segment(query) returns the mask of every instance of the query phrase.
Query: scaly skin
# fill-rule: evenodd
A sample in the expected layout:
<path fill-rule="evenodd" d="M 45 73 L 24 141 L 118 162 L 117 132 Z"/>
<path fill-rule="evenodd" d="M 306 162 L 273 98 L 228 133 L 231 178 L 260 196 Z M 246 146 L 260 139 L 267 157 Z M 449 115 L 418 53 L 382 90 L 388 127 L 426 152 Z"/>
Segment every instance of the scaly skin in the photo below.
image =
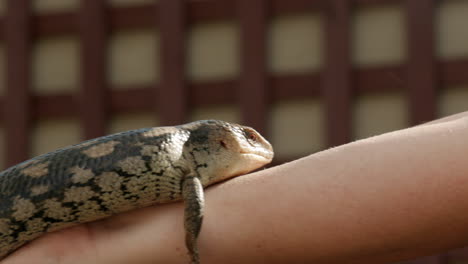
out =
<path fill-rule="evenodd" d="M 253 129 L 246 127 L 221 121 L 209 120 L 196 122 L 174 127 L 159 127 L 135 130 L 111 135 L 91 140 L 39 156 L 12 167 L 0 173 L 0 260 L 25 243 L 45 233 L 75 225 L 100 219 L 119 213 L 156 204 L 185 199 L 185 221 L 186 243 L 192 263 L 199 263 L 196 241 L 202 224 L 204 199 L 203 188 L 216 182 L 249 172 L 267 164 L 272 160 L 273 152 L 271 145 Z"/>

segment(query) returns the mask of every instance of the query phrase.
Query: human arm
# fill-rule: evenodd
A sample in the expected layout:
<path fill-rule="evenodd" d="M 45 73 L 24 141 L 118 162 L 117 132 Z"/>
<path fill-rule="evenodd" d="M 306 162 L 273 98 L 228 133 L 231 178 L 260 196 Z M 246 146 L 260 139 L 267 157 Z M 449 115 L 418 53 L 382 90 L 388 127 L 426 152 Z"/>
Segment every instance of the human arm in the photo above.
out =
<path fill-rule="evenodd" d="M 351 263 L 384 263 L 439 252 L 446 249 L 465 245 L 468 240 L 468 117 L 461 117 L 453 120 L 411 128 L 359 141 L 315 154 L 293 162 L 234 179 L 207 191 L 204 225 L 199 239 L 200 253 L 202 263 Z M 52 234 L 34 242 L 7 259 L 3 263 L 26 263 L 27 258 L 34 258 L 38 264 L 43 259 L 60 255 L 62 263 L 187 263 L 187 258 L 183 243 L 182 215 L 183 209 L 181 204 L 171 204 L 132 212 L 56 234 Z"/>

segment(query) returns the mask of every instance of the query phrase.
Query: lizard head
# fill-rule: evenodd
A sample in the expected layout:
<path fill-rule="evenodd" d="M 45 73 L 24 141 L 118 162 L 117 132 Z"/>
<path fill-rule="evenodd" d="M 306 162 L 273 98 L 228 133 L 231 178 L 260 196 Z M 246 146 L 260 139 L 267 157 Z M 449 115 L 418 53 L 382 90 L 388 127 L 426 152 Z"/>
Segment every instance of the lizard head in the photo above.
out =
<path fill-rule="evenodd" d="M 273 149 L 270 143 L 256 131 L 249 127 L 217 120 L 205 120 L 195 122 L 182 126 L 190 132 L 190 136 L 187 142 L 188 150 L 188 155 L 192 156 L 203 184 L 207 185 L 250 172 L 263 166 L 271 162 L 273 158 Z"/>

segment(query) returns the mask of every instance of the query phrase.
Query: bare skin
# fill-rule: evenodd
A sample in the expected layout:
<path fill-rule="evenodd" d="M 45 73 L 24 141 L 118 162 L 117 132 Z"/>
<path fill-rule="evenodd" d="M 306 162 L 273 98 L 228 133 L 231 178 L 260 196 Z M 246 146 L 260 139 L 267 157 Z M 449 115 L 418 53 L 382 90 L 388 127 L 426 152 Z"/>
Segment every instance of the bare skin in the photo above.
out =
<path fill-rule="evenodd" d="M 360 263 L 388 263 L 409 258 L 437 253 L 447 249 L 468 245 L 468 112 L 442 120 L 360 141 L 318 153 L 290 163 L 234 179 L 209 189 L 206 194 L 205 222 L 199 240 L 201 263 Z M 4 260 L 1 264 L 35 263 L 40 264 L 109 263 L 186 263 L 183 228 L 183 204 L 167 204 L 123 214 L 101 221 L 50 234 L 31 243 Z"/>

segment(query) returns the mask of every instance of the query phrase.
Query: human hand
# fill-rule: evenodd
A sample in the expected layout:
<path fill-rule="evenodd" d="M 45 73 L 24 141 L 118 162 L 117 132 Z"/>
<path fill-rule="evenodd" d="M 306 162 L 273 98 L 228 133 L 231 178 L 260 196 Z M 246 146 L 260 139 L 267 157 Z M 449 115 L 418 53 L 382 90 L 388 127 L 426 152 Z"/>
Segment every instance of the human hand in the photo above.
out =
<path fill-rule="evenodd" d="M 44 235 L 19 249 L 2 261 L 1 264 L 72 264 L 79 263 L 98 264 L 111 263 L 115 264 L 122 263 L 155 263 L 155 259 L 160 263 L 188 263 L 188 258 L 183 240 L 183 208 L 181 203 L 176 203 L 150 207 L 125 213 L 94 222 L 80 225 Z"/>

